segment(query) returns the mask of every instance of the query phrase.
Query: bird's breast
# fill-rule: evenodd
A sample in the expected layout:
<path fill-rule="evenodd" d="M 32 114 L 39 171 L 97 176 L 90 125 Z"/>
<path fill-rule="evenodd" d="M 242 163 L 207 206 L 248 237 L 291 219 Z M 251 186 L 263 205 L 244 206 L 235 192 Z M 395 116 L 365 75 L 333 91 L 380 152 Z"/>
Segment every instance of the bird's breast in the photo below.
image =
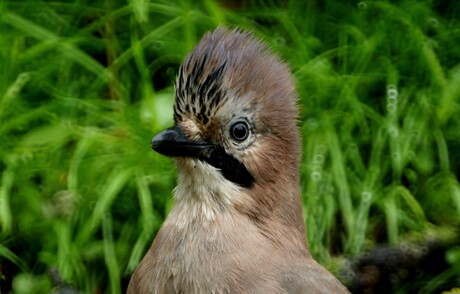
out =
<path fill-rule="evenodd" d="M 240 217 L 233 219 L 218 217 L 210 222 L 190 222 L 187 227 L 180 227 L 176 225 L 174 219 L 180 211 L 174 208 L 158 233 L 149 251 L 142 261 L 133 278 L 137 288 L 132 290 L 142 293 L 145 288 L 150 293 L 283 293 L 276 279 L 273 275 L 276 262 L 271 255 L 276 248 L 262 236 L 251 222 Z M 251 292 L 246 291 L 257 285 Z"/>

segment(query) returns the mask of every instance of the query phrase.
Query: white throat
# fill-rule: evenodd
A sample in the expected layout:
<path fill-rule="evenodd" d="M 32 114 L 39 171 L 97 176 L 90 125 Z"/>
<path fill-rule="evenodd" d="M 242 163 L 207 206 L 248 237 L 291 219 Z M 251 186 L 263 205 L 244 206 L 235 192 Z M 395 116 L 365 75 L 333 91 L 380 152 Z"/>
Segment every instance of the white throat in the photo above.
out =
<path fill-rule="evenodd" d="M 249 196 L 245 193 L 244 189 L 224 178 L 220 172 L 215 167 L 196 159 L 186 158 L 184 159 L 179 159 L 178 165 L 179 167 L 178 184 L 174 191 L 174 196 L 176 200 L 175 207 L 171 213 L 174 214 L 174 221 L 177 226 L 185 226 L 196 221 L 200 223 L 212 222 L 218 217 L 230 216 L 231 212 L 235 210 L 235 204 L 241 204 L 250 200 Z"/>

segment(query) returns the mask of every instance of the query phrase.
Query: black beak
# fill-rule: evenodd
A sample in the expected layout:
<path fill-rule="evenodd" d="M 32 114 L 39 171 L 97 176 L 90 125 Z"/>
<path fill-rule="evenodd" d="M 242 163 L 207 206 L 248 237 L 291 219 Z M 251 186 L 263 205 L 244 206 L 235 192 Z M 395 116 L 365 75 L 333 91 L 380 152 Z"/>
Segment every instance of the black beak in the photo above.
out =
<path fill-rule="evenodd" d="M 240 162 L 231 155 L 227 154 L 224 148 L 218 145 L 200 141 L 196 141 L 190 140 L 179 126 L 175 126 L 161 132 L 154 137 L 151 142 L 152 149 L 163 155 L 171 157 L 192 157 L 208 163 L 218 169 L 225 178 L 243 187 L 248 188 L 252 186 L 254 182 L 254 178 L 242 162 Z"/>
<path fill-rule="evenodd" d="M 173 157 L 187 157 L 202 158 L 206 156 L 214 146 L 214 145 L 205 142 L 193 141 L 188 138 L 179 126 L 174 126 L 163 131 L 158 134 L 152 139 L 151 144 L 152 149 L 161 154 L 166 156 Z"/>

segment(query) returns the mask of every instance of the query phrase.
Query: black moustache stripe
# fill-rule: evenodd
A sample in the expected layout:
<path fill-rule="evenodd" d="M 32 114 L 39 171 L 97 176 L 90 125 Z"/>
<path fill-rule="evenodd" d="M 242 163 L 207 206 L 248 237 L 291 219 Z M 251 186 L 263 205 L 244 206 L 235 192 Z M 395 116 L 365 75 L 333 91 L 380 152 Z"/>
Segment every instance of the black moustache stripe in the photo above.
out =
<path fill-rule="evenodd" d="M 203 154 L 199 158 L 220 170 L 221 174 L 228 180 L 240 186 L 245 188 L 249 188 L 253 186 L 255 179 L 248 170 L 245 165 L 232 156 L 226 153 L 223 147 L 219 146 L 214 147 L 209 149 Z"/>

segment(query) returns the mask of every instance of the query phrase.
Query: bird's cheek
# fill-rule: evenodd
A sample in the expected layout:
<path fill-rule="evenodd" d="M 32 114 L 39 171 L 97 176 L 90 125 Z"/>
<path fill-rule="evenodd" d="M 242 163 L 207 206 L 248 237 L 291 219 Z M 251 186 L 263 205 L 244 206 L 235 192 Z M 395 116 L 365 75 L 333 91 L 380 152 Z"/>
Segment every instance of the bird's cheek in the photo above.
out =
<path fill-rule="evenodd" d="M 251 152 L 245 155 L 243 160 L 248 169 L 254 176 L 260 184 L 275 181 L 279 177 L 282 172 L 282 168 L 286 165 L 285 161 L 286 159 L 281 156 L 279 152 L 271 148 L 270 144 L 260 144 L 258 148 L 254 148 Z"/>

